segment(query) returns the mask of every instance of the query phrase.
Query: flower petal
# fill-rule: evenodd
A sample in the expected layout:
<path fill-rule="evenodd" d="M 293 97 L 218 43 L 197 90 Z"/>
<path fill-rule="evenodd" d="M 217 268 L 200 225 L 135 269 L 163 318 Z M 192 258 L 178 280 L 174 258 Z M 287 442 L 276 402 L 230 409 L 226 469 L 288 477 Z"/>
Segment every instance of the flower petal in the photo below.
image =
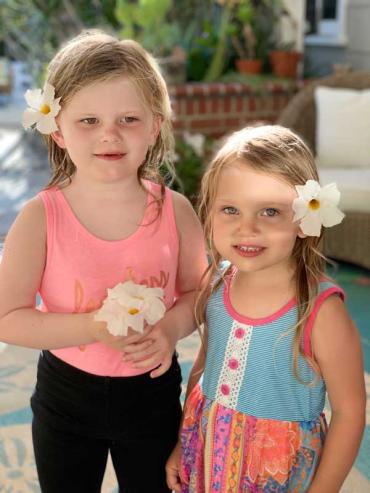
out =
<path fill-rule="evenodd" d="M 55 91 L 54 87 L 50 84 L 49 83 L 45 83 L 43 91 L 43 101 L 45 104 L 49 104 L 49 106 L 51 106 L 54 100 Z"/>
<path fill-rule="evenodd" d="M 323 187 L 320 192 L 318 198 L 321 202 L 329 202 L 336 206 L 339 202 L 340 198 L 340 193 L 337 187 L 336 183 L 332 183 Z"/>
<path fill-rule="evenodd" d="M 128 327 L 126 313 L 124 309 L 114 300 L 105 299 L 103 305 L 95 315 L 93 320 L 106 322 L 108 331 L 113 335 L 118 336 L 123 336 L 127 335 L 127 331 Z"/>
<path fill-rule="evenodd" d="M 30 90 L 29 88 L 24 95 L 25 99 L 27 103 L 31 108 L 35 110 L 39 110 L 42 104 L 42 98 L 41 89 L 36 89 Z"/>
<path fill-rule="evenodd" d="M 316 198 L 320 191 L 320 186 L 318 182 L 314 180 L 307 180 L 306 184 L 304 186 L 298 185 L 295 187 L 299 196 L 304 199 L 308 201 L 309 201 L 313 198 Z"/>
<path fill-rule="evenodd" d="M 36 127 L 37 129 L 40 133 L 48 135 L 58 130 L 58 126 L 57 125 L 54 117 L 49 114 L 47 115 L 42 115 L 38 122 L 37 121 Z"/>
<path fill-rule="evenodd" d="M 153 298 L 145 304 L 144 312 L 144 316 L 148 324 L 152 325 L 158 322 L 165 314 L 166 308 L 162 300 L 158 298 Z"/>
<path fill-rule="evenodd" d="M 145 298 L 153 297 L 162 298 L 163 298 L 164 294 L 164 292 L 162 288 L 156 287 L 154 288 L 145 288 Z"/>
<path fill-rule="evenodd" d="M 295 213 L 294 217 L 293 218 L 293 222 L 303 218 L 306 214 L 308 210 L 308 205 L 306 200 L 300 197 L 299 197 L 293 200 L 293 202 L 292 207 Z"/>
<path fill-rule="evenodd" d="M 312 211 L 308 212 L 306 216 L 301 220 L 300 225 L 302 232 L 308 236 L 320 236 L 321 230 L 321 219 L 320 215 L 316 212 L 310 212 Z"/>
<path fill-rule="evenodd" d="M 137 313 L 139 314 L 133 315 L 128 314 L 127 319 L 128 326 L 132 328 L 134 330 L 138 332 L 143 332 L 144 324 L 144 317 L 142 313 L 142 312 Z"/>
<path fill-rule="evenodd" d="M 61 108 L 60 103 L 60 99 L 62 98 L 57 98 L 57 99 L 53 101 L 50 105 L 50 115 L 55 117 L 56 116 L 57 116 Z"/>
<path fill-rule="evenodd" d="M 107 289 L 108 295 L 106 300 L 103 304 L 107 306 L 107 310 L 115 310 L 115 304 L 125 315 L 125 323 L 137 331 L 142 333 L 145 321 L 151 324 L 155 323 L 162 318 L 166 310 L 166 306 L 163 302 L 163 297 L 164 293 L 162 288 L 149 288 L 145 285 L 137 284 L 132 281 L 127 281 L 123 283 L 119 283 L 111 289 Z M 108 313 L 108 318 L 115 318 L 110 314 Z"/>
<path fill-rule="evenodd" d="M 39 111 L 29 108 L 24 111 L 22 118 L 22 124 L 25 129 L 29 129 L 41 119 L 41 115 Z"/>
<path fill-rule="evenodd" d="M 331 227 L 338 224 L 342 222 L 342 221 L 345 216 L 345 214 L 340 211 L 336 206 L 332 204 L 328 204 L 324 203 L 321 208 L 320 214 L 323 226 L 327 227 Z"/>

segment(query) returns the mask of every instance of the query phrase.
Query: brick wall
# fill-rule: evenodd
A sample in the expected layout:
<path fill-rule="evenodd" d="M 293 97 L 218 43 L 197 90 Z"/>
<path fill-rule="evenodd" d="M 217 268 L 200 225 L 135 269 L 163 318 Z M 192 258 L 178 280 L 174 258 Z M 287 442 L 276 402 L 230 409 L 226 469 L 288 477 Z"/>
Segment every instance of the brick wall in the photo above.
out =
<path fill-rule="evenodd" d="M 258 121 L 275 122 L 281 111 L 287 104 L 292 97 L 303 85 L 302 81 L 290 80 L 279 83 L 266 82 L 256 86 L 239 83 L 192 83 L 174 86 L 170 87 L 170 95 L 175 116 L 174 127 L 177 134 L 185 130 L 195 133 L 199 132 L 211 136 L 218 136 L 240 128 L 246 124 Z"/>

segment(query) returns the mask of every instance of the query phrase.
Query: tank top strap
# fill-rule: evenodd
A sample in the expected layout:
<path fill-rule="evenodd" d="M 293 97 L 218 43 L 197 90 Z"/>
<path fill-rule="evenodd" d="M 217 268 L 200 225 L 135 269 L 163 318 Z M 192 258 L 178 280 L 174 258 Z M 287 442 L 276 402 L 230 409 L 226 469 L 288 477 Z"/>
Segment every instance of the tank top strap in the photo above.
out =
<path fill-rule="evenodd" d="M 314 307 L 306 322 L 304 332 L 304 353 L 310 356 L 312 355 L 311 348 L 311 338 L 313 326 L 317 316 L 319 310 L 323 303 L 329 296 L 334 295 L 338 295 L 344 302 L 345 298 L 345 294 L 342 288 L 338 286 L 330 281 L 326 279 L 320 282 L 318 295 L 316 299 Z"/>
<path fill-rule="evenodd" d="M 178 233 L 175 214 L 173 198 L 173 193 L 170 189 L 166 187 L 164 193 L 164 198 L 161 210 L 158 217 L 158 210 L 154 200 L 149 197 L 148 206 L 152 211 L 145 215 L 150 221 L 155 221 L 157 222 L 157 228 L 164 229 L 163 233 L 167 235 L 169 234 L 171 239 L 177 244 L 178 242 Z M 161 186 L 158 184 L 147 180 L 143 180 L 145 186 L 150 194 L 154 195 L 158 199 L 161 193 Z M 155 220 L 160 216 L 160 222 Z"/>
<path fill-rule="evenodd" d="M 57 187 L 50 187 L 52 188 L 45 189 L 39 192 L 38 195 L 41 199 L 44 205 L 46 220 L 48 243 L 48 250 L 49 250 L 55 238 L 55 231 L 56 225 L 60 217 L 61 212 L 65 206 L 56 192 L 58 191 Z"/>

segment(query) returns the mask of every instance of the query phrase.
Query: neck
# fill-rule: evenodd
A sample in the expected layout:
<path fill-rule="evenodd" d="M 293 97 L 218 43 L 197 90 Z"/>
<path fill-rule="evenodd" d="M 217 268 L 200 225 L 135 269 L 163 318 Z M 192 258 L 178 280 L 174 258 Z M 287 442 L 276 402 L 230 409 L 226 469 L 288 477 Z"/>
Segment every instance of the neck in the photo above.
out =
<path fill-rule="evenodd" d="M 265 293 L 273 291 L 276 292 L 283 290 L 290 290 L 294 291 L 295 283 L 295 275 L 296 269 L 294 265 L 289 265 L 282 268 L 277 268 L 272 272 L 271 268 L 254 272 L 245 272 L 237 271 L 234 278 L 234 285 L 237 285 L 241 289 L 251 290 L 255 293 Z"/>
<path fill-rule="evenodd" d="M 79 176 L 77 172 L 72 178 L 72 182 L 68 185 L 66 187 L 71 194 L 77 194 L 87 199 L 91 198 L 95 200 L 98 199 L 103 201 L 107 200 L 112 201 L 117 200 L 125 202 L 137 199 L 138 195 L 146 195 L 146 193 L 140 185 L 136 176 L 132 177 L 132 178 L 119 181 L 104 183 L 98 181 L 88 180 L 85 177 Z"/>

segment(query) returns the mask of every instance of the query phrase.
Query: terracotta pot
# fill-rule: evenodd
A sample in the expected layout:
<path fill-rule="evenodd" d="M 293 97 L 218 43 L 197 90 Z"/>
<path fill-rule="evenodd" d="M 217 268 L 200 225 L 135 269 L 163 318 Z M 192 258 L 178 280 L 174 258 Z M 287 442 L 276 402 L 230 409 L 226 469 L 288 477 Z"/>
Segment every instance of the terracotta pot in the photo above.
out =
<path fill-rule="evenodd" d="M 252 74 L 256 74 L 261 72 L 262 66 L 262 60 L 258 59 L 237 59 L 236 62 L 236 66 L 238 71 L 242 73 Z"/>
<path fill-rule="evenodd" d="M 292 51 L 279 51 L 277 50 L 270 53 L 270 61 L 272 68 L 274 74 L 278 76 L 283 77 L 293 78 L 297 77 L 297 69 L 299 61 L 302 59 L 302 54 L 298 52 Z"/>

